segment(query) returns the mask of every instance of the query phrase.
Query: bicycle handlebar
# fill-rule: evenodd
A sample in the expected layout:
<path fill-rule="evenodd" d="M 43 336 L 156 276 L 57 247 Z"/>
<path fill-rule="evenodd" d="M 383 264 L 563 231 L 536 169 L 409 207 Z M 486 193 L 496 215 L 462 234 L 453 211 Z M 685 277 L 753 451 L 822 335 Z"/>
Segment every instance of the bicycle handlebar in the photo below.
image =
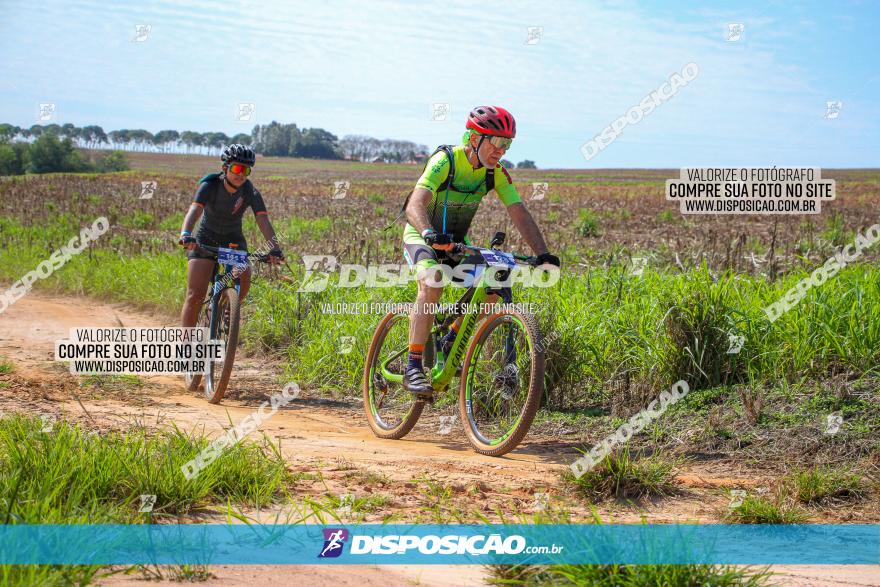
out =
<path fill-rule="evenodd" d="M 451 252 L 455 254 L 462 253 L 467 250 L 478 252 L 484 248 L 471 246 L 464 243 L 453 243 L 453 248 Z M 523 255 L 516 253 L 509 253 L 517 260 L 532 266 L 537 266 L 537 256 L 531 256 Z"/>
<path fill-rule="evenodd" d="M 220 247 L 215 247 L 196 242 L 196 247 L 208 253 L 212 253 L 216 259 L 217 255 L 218 257 Z M 248 257 L 252 257 L 258 261 L 268 263 L 270 258 L 273 256 L 268 254 L 254 253 L 248 253 Z M 276 257 L 279 259 L 283 259 L 283 257 Z"/>

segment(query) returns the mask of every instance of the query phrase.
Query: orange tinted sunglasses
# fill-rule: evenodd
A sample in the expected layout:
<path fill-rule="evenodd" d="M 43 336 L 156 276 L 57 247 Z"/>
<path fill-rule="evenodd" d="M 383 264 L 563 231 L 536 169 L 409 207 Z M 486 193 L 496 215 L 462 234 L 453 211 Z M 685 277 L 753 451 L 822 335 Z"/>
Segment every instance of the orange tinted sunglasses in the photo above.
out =
<path fill-rule="evenodd" d="M 229 165 L 229 171 L 234 174 L 243 174 L 246 176 L 250 175 L 251 171 L 252 171 L 251 167 L 238 163 L 233 163 Z"/>

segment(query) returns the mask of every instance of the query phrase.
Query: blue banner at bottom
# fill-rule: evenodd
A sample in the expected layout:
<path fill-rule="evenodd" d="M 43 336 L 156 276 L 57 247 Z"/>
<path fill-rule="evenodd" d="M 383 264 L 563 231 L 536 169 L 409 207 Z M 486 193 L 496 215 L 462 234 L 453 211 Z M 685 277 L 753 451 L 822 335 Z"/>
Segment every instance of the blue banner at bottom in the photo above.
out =
<path fill-rule="evenodd" d="M 0 564 L 538 564 L 734 564 L 739 565 L 790 564 L 880 564 L 880 525 L 428 525 L 190 525 L 22 525 L 0 526 Z"/>

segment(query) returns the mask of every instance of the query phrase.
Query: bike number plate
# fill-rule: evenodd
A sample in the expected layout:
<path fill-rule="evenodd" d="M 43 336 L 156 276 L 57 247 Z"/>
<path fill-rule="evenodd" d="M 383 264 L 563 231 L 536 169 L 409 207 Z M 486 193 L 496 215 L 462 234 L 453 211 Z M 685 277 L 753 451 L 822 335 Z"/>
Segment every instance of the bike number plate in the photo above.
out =
<path fill-rule="evenodd" d="M 242 251 L 226 248 L 218 248 L 218 261 L 220 264 L 235 265 L 247 265 L 248 254 L 246 251 Z"/>
<path fill-rule="evenodd" d="M 510 268 L 516 266 L 516 262 L 514 258 L 511 254 L 500 251 L 486 249 L 482 249 L 481 254 L 483 258 L 489 266 Z"/>

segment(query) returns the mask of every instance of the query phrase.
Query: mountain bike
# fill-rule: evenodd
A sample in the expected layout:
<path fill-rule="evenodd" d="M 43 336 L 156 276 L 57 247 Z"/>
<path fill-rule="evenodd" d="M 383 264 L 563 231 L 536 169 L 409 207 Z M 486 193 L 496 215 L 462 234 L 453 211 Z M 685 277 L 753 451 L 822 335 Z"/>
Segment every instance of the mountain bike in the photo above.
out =
<path fill-rule="evenodd" d="M 230 244 L 229 248 L 209 246 L 198 242 L 198 248 L 212 255 L 215 261 L 209 288 L 199 312 L 199 318 L 196 326 L 208 328 L 210 340 L 222 340 L 224 344 L 224 356 L 222 360 L 207 360 L 205 371 L 201 373 L 189 372 L 184 375 L 187 391 L 197 391 L 202 385 L 206 399 L 211 403 L 219 403 L 223 398 L 230 379 L 235 357 L 238 340 L 240 320 L 240 278 L 233 268 L 247 266 L 249 253 L 235 249 L 236 244 Z M 266 262 L 269 255 L 252 255 L 255 259 Z"/>
<path fill-rule="evenodd" d="M 512 306 L 512 291 L 509 285 L 494 287 L 505 282 L 518 262 L 535 266 L 537 258 L 500 251 L 497 247 L 504 243 L 504 233 L 497 233 L 487 249 L 460 243 L 454 244 L 453 255 L 471 254 L 461 262 L 474 269 L 469 287 L 448 314 L 436 313 L 423 358 L 436 394 L 430 399 L 421 399 L 402 388 L 403 374 L 407 366 L 409 314 L 405 309 L 389 312 L 380 322 L 374 333 L 366 358 L 362 382 L 365 410 L 369 424 L 375 435 L 385 439 L 400 439 L 412 430 L 426 405 L 442 397 L 451 401 L 452 380 L 459 375 L 458 409 L 468 441 L 476 452 L 491 456 L 500 456 L 514 449 L 526 435 L 539 408 L 544 388 L 545 355 L 542 336 L 535 317 Z M 462 320 L 457 336 L 446 357 L 439 341 L 459 315 Z M 489 294 L 498 294 L 504 304 L 496 307 L 482 320 L 478 312 Z M 489 267 L 495 272 L 494 279 L 489 279 Z"/>

